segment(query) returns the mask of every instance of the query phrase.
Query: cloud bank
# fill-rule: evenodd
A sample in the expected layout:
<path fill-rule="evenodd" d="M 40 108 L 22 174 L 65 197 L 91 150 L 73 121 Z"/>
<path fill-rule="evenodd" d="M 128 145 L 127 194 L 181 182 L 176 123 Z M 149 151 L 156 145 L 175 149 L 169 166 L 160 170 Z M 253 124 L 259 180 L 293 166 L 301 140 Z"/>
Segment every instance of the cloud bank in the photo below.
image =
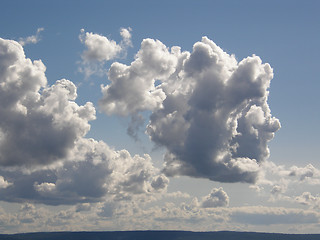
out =
<path fill-rule="evenodd" d="M 0 99 L 1 103 L 0 110 L 0 199 L 11 202 L 21 202 L 28 201 L 55 205 L 64 204 L 72 204 L 80 202 L 95 202 L 107 198 L 129 199 L 134 195 L 165 191 L 169 181 L 152 163 L 149 155 L 139 156 L 131 156 L 129 152 L 125 150 L 117 151 L 109 147 L 105 142 L 84 138 L 90 129 L 89 121 L 94 120 L 96 111 L 92 103 L 88 102 L 83 105 L 78 105 L 75 101 L 77 97 L 77 88 L 71 81 L 64 79 L 58 80 L 55 84 L 48 86 L 45 74 L 46 67 L 40 60 L 32 61 L 25 56 L 22 46 L 15 41 L 0 39 Z"/>

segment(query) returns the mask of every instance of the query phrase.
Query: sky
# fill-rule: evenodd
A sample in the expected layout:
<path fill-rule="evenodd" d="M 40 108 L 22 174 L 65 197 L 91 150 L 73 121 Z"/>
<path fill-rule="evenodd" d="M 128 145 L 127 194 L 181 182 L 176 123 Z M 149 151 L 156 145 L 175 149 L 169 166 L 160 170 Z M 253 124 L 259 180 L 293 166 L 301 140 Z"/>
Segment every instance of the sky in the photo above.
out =
<path fill-rule="evenodd" d="M 222 230 L 295 233 L 319 233 L 320 221 L 320 169 L 318 149 L 320 131 L 319 90 L 320 18 L 318 1 L 204 1 L 97 1 L 37 1 L 3 0 L 0 7 L 0 233 L 47 231 L 179 230 L 202 231 L 217 231 Z"/>

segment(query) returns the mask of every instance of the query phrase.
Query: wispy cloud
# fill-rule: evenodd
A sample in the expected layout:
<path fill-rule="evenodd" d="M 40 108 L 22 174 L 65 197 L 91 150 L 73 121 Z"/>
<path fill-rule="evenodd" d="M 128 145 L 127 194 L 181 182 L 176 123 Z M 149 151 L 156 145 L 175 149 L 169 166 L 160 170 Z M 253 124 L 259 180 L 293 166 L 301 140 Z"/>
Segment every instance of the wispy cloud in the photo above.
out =
<path fill-rule="evenodd" d="M 23 46 L 27 45 L 28 44 L 34 44 L 38 43 L 41 39 L 41 37 L 40 33 L 45 30 L 43 29 L 45 28 L 38 28 L 36 34 L 34 35 L 29 36 L 24 38 L 20 38 L 19 41 L 19 43 Z"/>

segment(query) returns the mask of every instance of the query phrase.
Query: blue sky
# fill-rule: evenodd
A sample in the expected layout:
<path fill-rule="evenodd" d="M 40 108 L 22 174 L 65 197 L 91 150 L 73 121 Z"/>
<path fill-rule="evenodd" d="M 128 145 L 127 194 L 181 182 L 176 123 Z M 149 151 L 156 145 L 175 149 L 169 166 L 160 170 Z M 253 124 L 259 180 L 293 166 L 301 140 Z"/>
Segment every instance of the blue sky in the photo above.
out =
<path fill-rule="evenodd" d="M 178 229 L 188 230 L 232 230 L 278 232 L 318 232 L 320 220 L 320 197 L 319 193 L 320 167 L 318 154 L 319 118 L 319 54 L 320 26 L 319 5 L 317 1 L 186 1 L 50 1 L 2 1 L 0 18 L 1 56 L 2 107 L 0 111 L 0 187 L 1 195 L 0 210 L 1 232 L 80 230 Z M 240 61 L 247 68 L 233 78 L 228 75 L 240 69 Z M 46 71 L 36 62 L 27 63 L 26 58 L 43 61 Z M 170 49 L 174 46 L 180 46 L 182 55 L 176 54 Z M 259 87 L 250 77 L 260 79 L 254 72 L 262 74 Z M 11 39 L 22 45 L 25 57 L 21 55 L 22 48 L 15 48 Z M 31 75 L 23 68 L 38 71 L 39 75 Z M 136 130 L 131 135 L 127 133 L 129 126 Z M 269 73 L 267 62 L 273 68 L 273 76 Z M 217 56 L 219 65 L 209 62 Z M 17 70 L 10 70 L 7 59 Z M 19 89 L 19 82 L 26 84 L 24 88 Z M 211 113 L 203 110 L 210 105 Z M 181 69 L 177 66 L 179 61 L 183 62 Z M 11 99 L 18 99 L 16 103 L 10 103 Z M 160 85 L 154 88 L 155 79 Z M 40 97 L 31 100 L 31 95 Z M 266 152 L 269 145 L 270 157 Z M 34 42 L 28 41 L 32 35 Z"/>

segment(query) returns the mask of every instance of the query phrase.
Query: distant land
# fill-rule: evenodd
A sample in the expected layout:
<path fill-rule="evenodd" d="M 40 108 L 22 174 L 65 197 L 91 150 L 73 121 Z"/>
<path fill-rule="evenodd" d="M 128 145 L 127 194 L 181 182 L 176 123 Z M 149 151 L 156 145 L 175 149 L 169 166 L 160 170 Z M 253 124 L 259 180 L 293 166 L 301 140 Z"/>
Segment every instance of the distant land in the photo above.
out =
<path fill-rule="evenodd" d="M 0 240 L 221 240 L 286 240 L 320 240 L 320 234 L 290 234 L 268 233 L 242 232 L 223 231 L 215 232 L 202 232 L 180 231 L 116 231 L 114 232 L 44 232 L 32 233 L 10 234 L 0 234 Z"/>

